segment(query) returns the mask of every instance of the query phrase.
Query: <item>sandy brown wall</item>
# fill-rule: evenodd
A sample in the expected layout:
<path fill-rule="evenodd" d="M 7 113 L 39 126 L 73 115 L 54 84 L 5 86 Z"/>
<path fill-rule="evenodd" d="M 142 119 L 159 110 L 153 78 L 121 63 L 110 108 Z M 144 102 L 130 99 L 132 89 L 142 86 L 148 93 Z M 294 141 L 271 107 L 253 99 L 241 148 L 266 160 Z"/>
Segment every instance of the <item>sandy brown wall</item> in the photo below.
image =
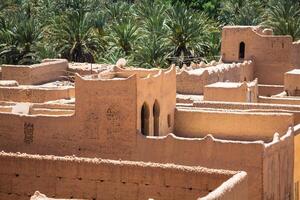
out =
<path fill-rule="evenodd" d="M 43 102 L 55 100 L 60 99 L 68 99 L 74 97 L 74 88 L 67 87 L 63 88 L 39 88 L 27 87 L 21 86 L 23 87 L 0 87 L 0 101 L 5 101 L 24 102 L 41 103 Z"/>
<path fill-rule="evenodd" d="M 243 186 L 246 184 L 243 177 L 247 176 L 245 172 L 241 172 L 235 175 L 230 179 L 225 182 L 219 187 L 215 190 L 204 197 L 197 200 L 203 200 L 220 199 L 224 200 L 241 199 L 247 199 L 248 194 L 247 187 Z"/>
<path fill-rule="evenodd" d="M 184 137 L 202 137 L 208 134 L 213 134 L 217 138 L 244 140 L 270 140 L 275 132 L 279 132 L 281 135 L 285 134 L 286 130 L 294 123 L 292 114 L 282 113 L 281 114 L 275 113 L 258 113 L 236 112 L 213 111 L 197 110 L 182 108 L 177 108 L 175 115 L 175 134 Z"/>
<path fill-rule="evenodd" d="M 258 101 L 259 103 L 276 104 L 295 105 L 300 105 L 300 99 L 291 97 L 269 97 L 259 96 Z"/>
<path fill-rule="evenodd" d="M 189 71 L 183 71 L 177 74 L 176 81 L 177 89 L 177 93 L 184 94 L 203 94 L 204 86 L 210 84 L 218 82 L 228 81 L 235 82 L 240 82 L 245 80 L 249 81 L 253 81 L 253 63 L 250 61 L 246 61 L 242 63 L 222 64 L 215 66 Z"/>
<path fill-rule="evenodd" d="M 231 88 L 215 87 L 204 87 L 204 91 L 203 100 L 206 101 L 216 101 L 235 102 L 247 102 L 247 84 L 245 83 L 240 86 L 235 88 Z"/>
<path fill-rule="evenodd" d="M 282 199 L 293 199 L 293 191 L 294 169 L 294 137 L 288 137 L 280 139 L 275 137 L 272 145 L 266 145 L 263 163 L 264 167 L 263 173 L 264 179 L 263 183 L 265 188 L 264 193 L 264 199 L 268 200 L 269 199 L 279 200 Z"/>
<path fill-rule="evenodd" d="M 159 199 L 195 199 L 206 195 L 236 174 L 236 172 L 228 171 L 213 170 L 197 167 L 188 167 L 172 165 L 165 165 L 136 162 L 116 161 L 96 159 L 82 159 L 47 156 L 35 156 L 16 154 L 11 154 L 1 153 L 0 158 L 0 195 L 1 199 L 28 199 L 36 190 L 40 190 L 52 197 L 61 198 L 107 199 L 146 199 L 150 198 Z M 242 191 L 235 191 L 236 193 L 241 195 Z M 245 192 L 247 184 L 243 184 Z"/>
<path fill-rule="evenodd" d="M 261 35 L 260 33 L 253 30 L 253 27 L 231 27 L 224 27 L 222 33 L 222 39 L 221 52 L 222 58 L 224 62 L 239 62 L 239 46 L 241 42 L 245 42 L 245 59 L 247 60 L 251 59 L 255 62 L 254 71 L 254 78 L 258 78 L 258 82 L 264 84 L 283 84 L 283 74 L 288 71 L 294 68 L 291 64 L 292 42 L 292 38 L 289 36 L 283 36 Z"/>
<path fill-rule="evenodd" d="M 54 61 L 46 62 L 42 62 L 44 63 L 28 66 L 20 66 L 6 65 L 2 65 L 2 79 L 5 80 L 16 80 L 19 84 L 30 85 L 39 84 L 43 83 L 60 79 L 60 78 L 66 74 L 66 71 L 68 67 L 68 63 L 67 60 L 52 60 Z"/>
<path fill-rule="evenodd" d="M 292 46 L 291 59 L 291 64 L 296 68 L 300 68 L 300 43 L 298 42 L 294 42 Z"/>
<path fill-rule="evenodd" d="M 75 114 L 79 124 L 82 134 L 86 135 L 86 140 L 95 141 L 103 145 L 113 143 L 122 149 L 121 145 L 125 145 L 122 147 L 127 150 L 127 146 L 135 145 L 135 141 L 131 139 L 136 134 L 137 126 L 136 122 L 137 110 L 137 88 L 136 83 L 137 81 L 136 76 L 131 76 L 130 78 L 121 80 L 84 80 L 78 76 L 76 78 L 76 88 L 75 86 L 76 99 Z M 111 151 L 109 149 L 114 148 L 114 144 L 107 147 L 107 151 Z"/>
<path fill-rule="evenodd" d="M 300 87 L 300 74 L 289 72 L 284 74 L 284 91 L 286 91 L 289 96 L 297 96 L 299 95 Z"/>
<path fill-rule="evenodd" d="M 148 78 L 141 79 L 137 79 L 137 129 L 141 132 L 141 110 L 144 103 L 148 106 L 149 112 L 149 135 L 154 135 L 154 107 L 155 101 L 159 108 L 159 135 L 166 135 L 174 130 L 174 115 L 176 104 L 176 71 L 174 67 L 166 71 L 162 71 L 157 74 L 152 76 Z"/>
<path fill-rule="evenodd" d="M 126 140 L 115 137 L 108 137 L 106 131 L 97 131 L 98 137 L 94 137 L 88 132 L 96 126 L 85 127 L 81 126 L 82 122 L 76 120 L 77 116 L 69 117 L 50 117 L 20 116 L 9 114 L 0 114 L 0 149 L 9 152 L 20 152 L 46 154 L 61 155 L 74 155 L 88 157 L 97 157 L 113 159 L 144 161 L 148 161 L 162 163 L 173 163 L 191 166 L 199 165 L 211 168 L 220 168 L 234 170 L 243 170 L 247 172 L 249 176 L 249 199 L 260 199 L 264 189 L 261 187 L 262 181 L 262 163 L 264 147 L 263 142 L 238 142 L 212 140 L 211 136 L 204 139 L 196 139 L 178 138 L 170 135 L 166 137 L 146 137 L 135 132 L 128 134 Z"/>
<path fill-rule="evenodd" d="M 258 87 L 258 92 L 260 96 L 270 96 L 278 94 L 284 91 L 284 86 L 282 85 L 263 85 L 259 84 Z"/>

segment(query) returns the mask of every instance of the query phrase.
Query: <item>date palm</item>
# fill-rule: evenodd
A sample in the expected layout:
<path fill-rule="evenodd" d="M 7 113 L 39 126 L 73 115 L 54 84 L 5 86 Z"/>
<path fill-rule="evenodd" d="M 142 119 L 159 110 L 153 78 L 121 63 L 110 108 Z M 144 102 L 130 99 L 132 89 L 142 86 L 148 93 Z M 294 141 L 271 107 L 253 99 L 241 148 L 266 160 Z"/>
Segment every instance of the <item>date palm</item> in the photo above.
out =
<path fill-rule="evenodd" d="M 275 34 L 286 35 L 290 35 L 292 36 L 294 40 L 300 39 L 300 6 L 299 2 L 291 0 L 280 0 L 275 2 L 271 2 L 266 12 L 265 16 L 266 20 L 261 24 L 263 25 L 271 28 L 274 30 Z"/>
<path fill-rule="evenodd" d="M 214 24 L 204 13 L 194 12 L 193 10 L 187 9 L 183 4 L 178 4 L 170 8 L 168 12 L 168 20 L 167 24 L 168 30 L 168 37 L 173 48 L 173 52 L 172 54 L 174 58 L 182 56 L 183 59 L 187 58 L 203 56 L 205 54 L 204 50 L 208 43 L 207 43 L 209 36 L 210 32 L 215 29 Z"/>

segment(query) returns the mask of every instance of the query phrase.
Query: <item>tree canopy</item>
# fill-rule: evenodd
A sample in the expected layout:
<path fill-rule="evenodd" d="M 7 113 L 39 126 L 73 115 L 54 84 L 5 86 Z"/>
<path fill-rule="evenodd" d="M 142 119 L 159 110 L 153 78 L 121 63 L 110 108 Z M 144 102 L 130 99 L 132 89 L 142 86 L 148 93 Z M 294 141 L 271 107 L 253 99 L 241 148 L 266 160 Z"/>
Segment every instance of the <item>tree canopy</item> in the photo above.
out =
<path fill-rule="evenodd" d="M 274 34 L 289 34 L 296 40 L 300 39 L 300 3 L 294 0 L 166 0 L 38 0 L 5 0 L 0 2 L 0 63 L 15 64 L 30 64 L 39 62 L 43 58 L 61 57 L 76 62 L 97 62 L 114 63 L 121 57 L 127 59 L 130 65 L 147 68 L 155 67 L 166 68 L 172 63 L 180 65 L 185 63 L 205 61 L 213 59 L 218 59 L 220 48 L 221 27 L 225 25 L 260 25 L 274 29 Z"/>

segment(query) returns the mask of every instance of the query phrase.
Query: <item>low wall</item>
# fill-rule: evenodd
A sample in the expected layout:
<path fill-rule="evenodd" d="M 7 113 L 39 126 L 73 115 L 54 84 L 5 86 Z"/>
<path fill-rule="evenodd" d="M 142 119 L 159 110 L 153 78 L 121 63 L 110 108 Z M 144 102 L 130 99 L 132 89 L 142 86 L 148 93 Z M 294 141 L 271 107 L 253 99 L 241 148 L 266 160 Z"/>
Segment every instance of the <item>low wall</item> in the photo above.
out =
<path fill-rule="evenodd" d="M 280 138 L 278 134 L 275 134 L 272 142 L 264 145 L 266 146 L 265 150 L 263 162 L 263 185 L 265 189 L 264 194 L 264 199 L 280 200 L 285 199 L 293 199 L 293 194 L 294 170 L 294 153 L 294 137 L 284 137 Z M 291 128 L 288 132 L 288 134 L 293 134 Z"/>
<path fill-rule="evenodd" d="M 209 192 L 214 190 L 226 181 L 234 182 L 238 189 L 232 186 L 231 194 L 238 200 L 240 196 L 247 195 L 247 180 L 244 172 L 237 178 L 233 176 L 239 172 L 220 170 L 215 170 L 198 167 L 191 167 L 168 164 L 161 164 L 123 161 L 119 161 L 96 159 L 88 159 L 72 157 L 43 156 L 9 153 L 2 152 L 0 155 L 0 186 L 0 195 L 1 199 L 15 199 L 16 195 L 20 199 L 28 199 L 37 190 L 42 191 L 55 198 L 112 199 L 147 199 L 151 198 L 156 199 L 195 199 L 206 196 Z M 220 190 L 228 192 L 221 187 Z"/>
<path fill-rule="evenodd" d="M 184 94 L 203 94 L 204 86 L 210 84 L 218 82 L 229 81 L 233 82 L 252 81 L 253 79 L 253 65 L 252 61 L 245 61 L 244 63 L 240 63 L 236 64 L 237 63 L 227 64 L 220 64 L 216 66 L 209 67 L 188 71 L 183 71 L 177 74 L 176 83 L 177 93 Z"/>
<path fill-rule="evenodd" d="M 245 103 L 225 102 L 217 102 L 209 101 L 211 102 L 205 101 L 199 101 L 192 104 L 193 107 L 205 108 L 214 109 L 227 109 L 240 111 L 247 112 L 273 112 L 288 113 L 292 113 L 294 116 L 294 120 L 295 124 L 296 124 L 300 123 L 300 106 L 298 105 L 292 105 L 276 104 L 258 103 L 252 104 L 254 103 Z"/>
<path fill-rule="evenodd" d="M 300 93 L 300 70 L 298 69 L 296 69 L 285 73 L 284 76 L 284 90 L 286 91 L 289 96 L 298 96 Z"/>
<path fill-rule="evenodd" d="M 46 60 L 42 63 L 29 66 L 23 65 L 2 65 L 2 79 L 5 80 L 15 80 L 20 84 L 27 85 L 31 85 L 40 84 L 44 83 L 61 79 L 61 76 L 65 76 L 67 68 L 68 68 L 68 61 L 66 60 L 60 59 L 58 60 Z"/>
<path fill-rule="evenodd" d="M 41 103 L 43 102 L 61 99 L 69 99 L 75 97 L 75 89 L 72 87 L 67 87 L 47 88 L 32 86 L 26 87 L 28 86 L 21 86 L 19 87 L 0 87 L 0 101 L 5 101 L 24 102 Z"/>
<path fill-rule="evenodd" d="M 260 103 L 277 104 L 295 105 L 300 105 L 300 100 L 299 98 L 287 97 L 267 97 L 259 96 L 258 101 Z"/>
<path fill-rule="evenodd" d="M 279 135 L 285 134 L 286 130 L 294 123 L 292 114 L 282 113 L 266 113 L 260 112 L 254 113 L 227 111 L 211 111 L 192 108 L 177 108 L 175 115 L 175 134 L 184 137 L 202 137 L 208 134 L 213 134 L 216 138 L 240 140 L 261 140 L 268 141 L 272 138 L 274 133 L 277 132 L 281 134 Z"/>
<path fill-rule="evenodd" d="M 276 95 L 284 91 L 284 86 L 282 85 L 266 85 L 258 84 L 258 94 L 261 96 L 269 96 Z"/>

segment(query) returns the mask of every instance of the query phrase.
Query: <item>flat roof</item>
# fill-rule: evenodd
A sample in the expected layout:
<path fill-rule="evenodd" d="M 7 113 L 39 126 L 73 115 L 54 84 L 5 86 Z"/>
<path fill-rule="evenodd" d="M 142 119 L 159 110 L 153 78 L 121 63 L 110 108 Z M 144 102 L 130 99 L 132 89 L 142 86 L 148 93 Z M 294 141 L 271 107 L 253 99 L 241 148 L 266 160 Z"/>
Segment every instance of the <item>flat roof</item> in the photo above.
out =
<path fill-rule="evenodd" d="M 206 87 L 213 88 L 236 88 L 240 87 L 243 83 L 239 82 L 218 82 L 208 85 L 204 86 Z"/>
<path fill-rule="evenodd" d="M 294 74 L 297 75 L 295 74 L 300 75 L 300 69 L 294 69 L 285 73 L 288 74 Z"/>

